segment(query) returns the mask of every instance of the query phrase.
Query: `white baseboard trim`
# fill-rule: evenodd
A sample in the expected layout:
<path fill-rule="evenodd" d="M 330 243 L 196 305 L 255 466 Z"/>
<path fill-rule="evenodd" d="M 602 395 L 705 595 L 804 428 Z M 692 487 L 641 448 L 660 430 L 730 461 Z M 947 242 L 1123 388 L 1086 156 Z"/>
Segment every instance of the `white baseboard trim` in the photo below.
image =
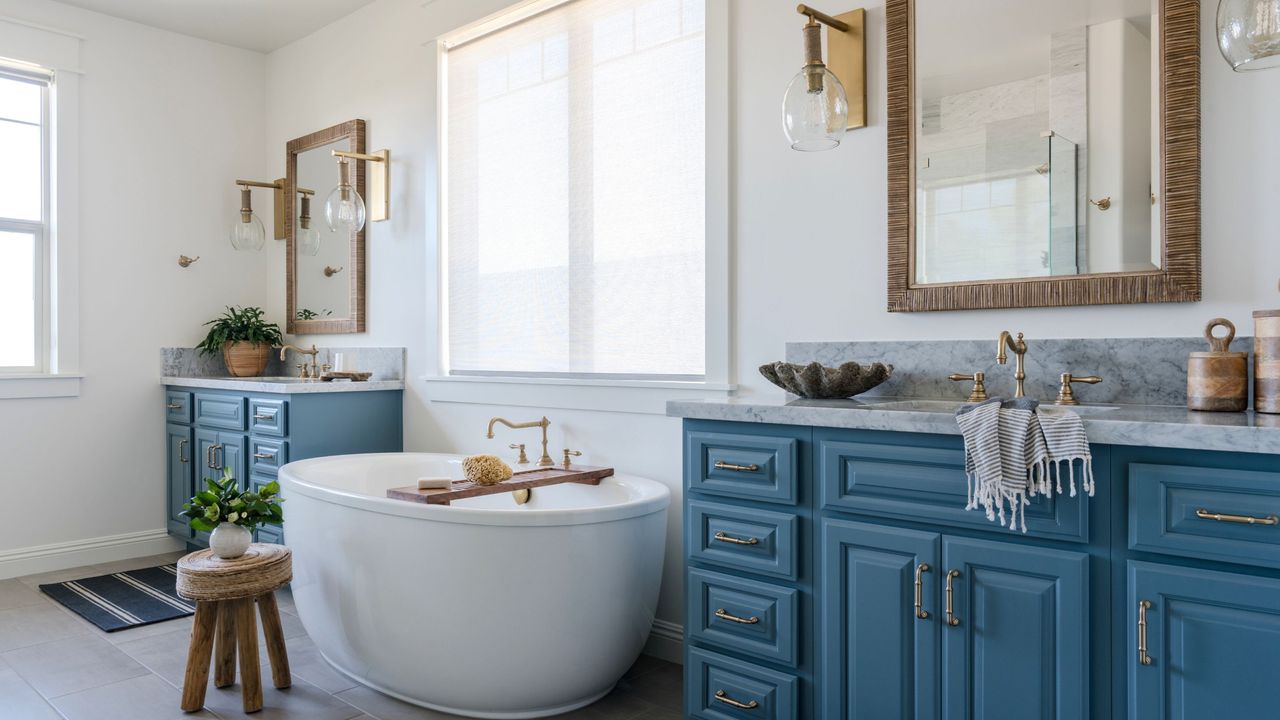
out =
<path fill-rule="evenodd" d="M 0 579 L 4 579 L 77 567 L 165 553 L 183 549 L 184 545 L 163 528 L 144 531 L 0 551 Z"/>
<path fill-rule="evenodd" d="M 650 636 L 644 648 L 643 653 L 677 664 L 683 664 L 683 625 L 659 619 L 655 619 Z"/>

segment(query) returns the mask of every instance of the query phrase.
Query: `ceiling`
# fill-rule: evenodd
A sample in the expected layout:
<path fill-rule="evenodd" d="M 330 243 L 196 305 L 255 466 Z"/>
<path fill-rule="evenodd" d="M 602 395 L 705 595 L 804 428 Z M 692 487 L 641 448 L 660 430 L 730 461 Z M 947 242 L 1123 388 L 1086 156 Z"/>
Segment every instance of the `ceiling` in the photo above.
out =
<path fill-rule="evenodd" d="M 155 27 L 216 42 L 261 52 L 271 52 L 309 34 L 370 3 L 374 0 L 59 0 L 66 4 Z"/>

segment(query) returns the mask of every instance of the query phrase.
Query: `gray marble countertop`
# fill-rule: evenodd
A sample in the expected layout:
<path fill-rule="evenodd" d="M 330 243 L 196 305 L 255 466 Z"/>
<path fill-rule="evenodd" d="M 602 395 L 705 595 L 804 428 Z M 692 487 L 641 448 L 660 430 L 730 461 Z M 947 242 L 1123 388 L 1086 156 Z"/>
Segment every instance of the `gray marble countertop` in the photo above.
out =
<path fill-rule="evenodd" d="M 960 401 L 912 401 L 906 398 L 881 397 L 867 400 L 811 400 L 766 395 L 715 400 L 680 400 L 667 402 L 667 416 L 695 419 L 959 435 L 952 408 L 961 405 Z M 1194 412 L 1178 406 L 1111 405 L 1107 406 L 1082 406 L 1079 413 L 1091 443 L 1275 454 L 1280 454 L 1280 415 Z M 1041 407 L 1056 412 L 1055 406 L 1045 402 Z"/>
<path fill-rule="evenodd" d="M 167 386 L 229 390 L 245 392 L 286 394 L 319 393 L 362 392 L 393 390 L 404 390 L 403 380 L 372 380 L 360 382 L 344 381 L 325 382 L 301 379 L 296 377 L 264 377 L 244 378 L 222 377 L 193 377 L 161 376 L 161 384 Z"/>

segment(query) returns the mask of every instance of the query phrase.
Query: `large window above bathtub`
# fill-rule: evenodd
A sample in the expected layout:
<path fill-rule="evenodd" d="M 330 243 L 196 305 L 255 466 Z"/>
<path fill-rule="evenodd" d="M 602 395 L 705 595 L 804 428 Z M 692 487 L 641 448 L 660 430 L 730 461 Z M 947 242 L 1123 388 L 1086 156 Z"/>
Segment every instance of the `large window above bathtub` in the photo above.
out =
<path fill-rule="evenodd" d="M 440 40 L 441 337 L 447 375 L 703 382 L 708 376 L 708 281 L 707 0 L 562 0 L 526 3 Z"/>

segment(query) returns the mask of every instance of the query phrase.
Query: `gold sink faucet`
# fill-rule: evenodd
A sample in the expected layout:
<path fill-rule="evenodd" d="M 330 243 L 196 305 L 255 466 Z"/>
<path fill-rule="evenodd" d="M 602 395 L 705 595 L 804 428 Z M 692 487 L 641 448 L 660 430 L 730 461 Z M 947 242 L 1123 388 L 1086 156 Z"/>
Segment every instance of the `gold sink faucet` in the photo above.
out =
<path fill-rule="evenodd" d="M 518 429 L 540 427 L 542 431 L 542 455 L 535 465 L 541 467 L 549 467 L 555 464 L 548 452 L 548 443 L 547 430 L 550 424 L 549 419 L 544 416 L 538 421 L 515 423 L 501 417 L 492 417 L 488 424 L 486 437 L 492 440 L 495 436 L 493 431 L 495 423 L 500 423 L 512 429 Z"/>
<path fill-rule="evenodd" d="M 1018 332 L 1015 341 L 1009 331 L 1002 331 L 998 340 L 998 350 L 996 358 L 997 362 L 1002 365 L 1007 364 L 1007 358 L 1006 349 L 1012 350 L 1016 355 L 1015 372 L 1016 388 L 1015 397 L 1025 397 L 1024 383 L 1025 379 L 1024 360 L 1027 349 L 1023 333 Z"/>
<path fill-rule="evenodd" d="M 308 351 L 292 344 L 287 344 L 281 347 L 279 359 L 284 362 L 287 350 L 292 349 L 301 354 L 311 356 L 311 363 L 299 365 L 300 377 L 304 379 L 318 379 L 320 376 L 319 366 L 317 364 L 318 350 L 314 343 Z"/>

